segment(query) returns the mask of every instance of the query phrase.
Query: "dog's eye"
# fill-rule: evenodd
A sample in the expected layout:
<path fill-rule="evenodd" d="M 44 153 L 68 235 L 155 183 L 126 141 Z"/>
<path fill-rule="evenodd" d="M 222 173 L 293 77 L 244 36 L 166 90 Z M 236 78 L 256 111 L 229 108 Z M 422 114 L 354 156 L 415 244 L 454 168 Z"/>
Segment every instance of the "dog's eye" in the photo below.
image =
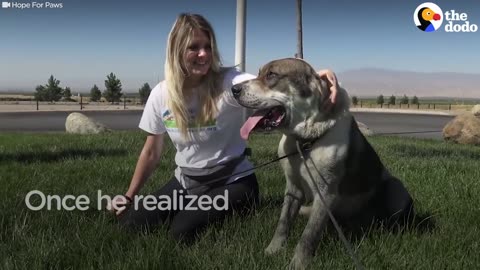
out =
<path fill-rule="evenodd" d="M 271 71 L 269 71 L 266 76 L 267 80 L 271 80 L 272 79 L 277 78 L 278 74 Z"/>

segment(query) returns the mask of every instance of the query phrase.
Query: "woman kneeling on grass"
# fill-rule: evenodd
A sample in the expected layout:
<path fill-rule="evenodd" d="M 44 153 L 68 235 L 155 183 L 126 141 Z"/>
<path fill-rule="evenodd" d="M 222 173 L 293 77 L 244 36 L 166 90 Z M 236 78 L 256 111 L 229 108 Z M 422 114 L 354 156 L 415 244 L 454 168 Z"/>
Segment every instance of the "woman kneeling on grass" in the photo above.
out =
<path fill-rule="evenodd" d="M 256 77 L 249 74 L 240 72 L 233 68 L 222 67 L 213 29 L 206 19 L 197 14 L 181 14 L 174 24 L 168 38 L 165 68 L 165 80 L 161 82 L 152 90 L 145 107 L 139 127 L 148 133 L 145 143 L 141 152 L 128 190 L 124 196 L 112 202 L 111 209 L 117 216 L 121 225 L 134 230 L 151 229 L 156 225 L 168 222 L 174 239 L 189 242 L 195 239 L 197 234 L 209 224 L 221 221 L 234 212 L 245 213 L 255 208 L 259 200 L 259 191 L 256 177 L 252 170 L 253 166 L 245 156 L 246 143 L 240 136 L 240 129 L 243 123 L 242 114 L 243 108 L 237 104 L 231 93 L 232 85 Z M 176 148 L 175 162 L 177 166 L 173 178 L 151 196 L 149 204 L 145 203 L 146 198 L 138 200 L 135 198 L 143 185 L 153 172 L 162 154 L 166 132 Z M 332 86 L 332 103 L 335 99 L 336 89 L 336 77 L 330 70 L 321 70 L 319 75 L 327 77 Z M 212 184 L 204 183 L 221 177 L 225 178 Z M 180 201 L 185 208 L 181 209 Z M 126 199 L 131 203 L 125 204 Z"/>

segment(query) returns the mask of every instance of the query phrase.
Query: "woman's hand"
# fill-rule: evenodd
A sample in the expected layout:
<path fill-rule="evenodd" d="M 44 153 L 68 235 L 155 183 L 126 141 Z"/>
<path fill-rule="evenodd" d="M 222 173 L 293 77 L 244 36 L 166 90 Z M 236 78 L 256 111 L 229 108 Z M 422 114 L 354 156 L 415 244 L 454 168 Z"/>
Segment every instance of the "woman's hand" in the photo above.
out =
<path fill-rule="evenodd" d="M 121 195 L 117 195 L 108 203 L 106 209 L 110 212 L 114 213 L 117 217 L 119 216 L 132 205 L 133 202 L 131 198 L 127 196 Z"/>
<path fill-rule="evenodd" d="M 329 88 L 330 88 L 331 94 L 329 99 L 332 104 L 335 104 L 338 91 L 338 82 L 336 76 L 334 72 L 328 69 L 322 69 L 324 70 L 320 70 L 317 72 L 320 76 L 321 77 L 327 79 Z"/>

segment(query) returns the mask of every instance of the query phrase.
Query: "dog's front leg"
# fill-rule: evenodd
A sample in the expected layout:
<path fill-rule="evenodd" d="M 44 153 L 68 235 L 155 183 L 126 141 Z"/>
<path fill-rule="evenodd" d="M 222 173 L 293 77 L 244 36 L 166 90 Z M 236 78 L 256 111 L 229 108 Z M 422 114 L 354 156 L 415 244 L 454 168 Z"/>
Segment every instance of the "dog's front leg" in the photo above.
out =
<path fill-rule="evenodd" d="M 273 254 L 277 252 L 283 247 L 286 242 L 289 232 L 289 230 L 299 211 L 300 207 L 303 203 L 304 199 L 304 194 L 302 189 L 297 185 L 290 180 L 289 180 L 287 175 L 287 185 L 283 205 L 280 216 L 275 233 L 270 243 L 266 249 L 265 248 L 265 253 L 269 255 Z"/>
<path fill-rule="evenodd" d="M 315 193 L 310 216 L 306 226 L 303 232 L 300 240 L 295 248 L 295 252 L 290 264 L 289 269 L 305 269 L 312 259 L 317 248 L 323 232 L 329 219 L 327 215 L 327 206 L 331 209 L 335 196 L 336 195 L 322 193 L 325 200 L 325 206 L 322 202 L 318 193 Z"/>

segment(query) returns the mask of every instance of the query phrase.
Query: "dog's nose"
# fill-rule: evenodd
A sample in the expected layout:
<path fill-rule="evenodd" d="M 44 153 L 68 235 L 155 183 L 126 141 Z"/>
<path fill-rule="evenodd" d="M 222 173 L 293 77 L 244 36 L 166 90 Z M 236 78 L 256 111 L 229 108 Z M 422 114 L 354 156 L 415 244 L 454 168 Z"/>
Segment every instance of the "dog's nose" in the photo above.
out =
<path fill-rule="evenodd" d="M 241 92 L 243 88 L 242 84 L 235 84 L 237 85 L 233 85 L 231 89 L 234 96 L 235 97 L 237 98 L 238 97 L 241 95 Z"/>

